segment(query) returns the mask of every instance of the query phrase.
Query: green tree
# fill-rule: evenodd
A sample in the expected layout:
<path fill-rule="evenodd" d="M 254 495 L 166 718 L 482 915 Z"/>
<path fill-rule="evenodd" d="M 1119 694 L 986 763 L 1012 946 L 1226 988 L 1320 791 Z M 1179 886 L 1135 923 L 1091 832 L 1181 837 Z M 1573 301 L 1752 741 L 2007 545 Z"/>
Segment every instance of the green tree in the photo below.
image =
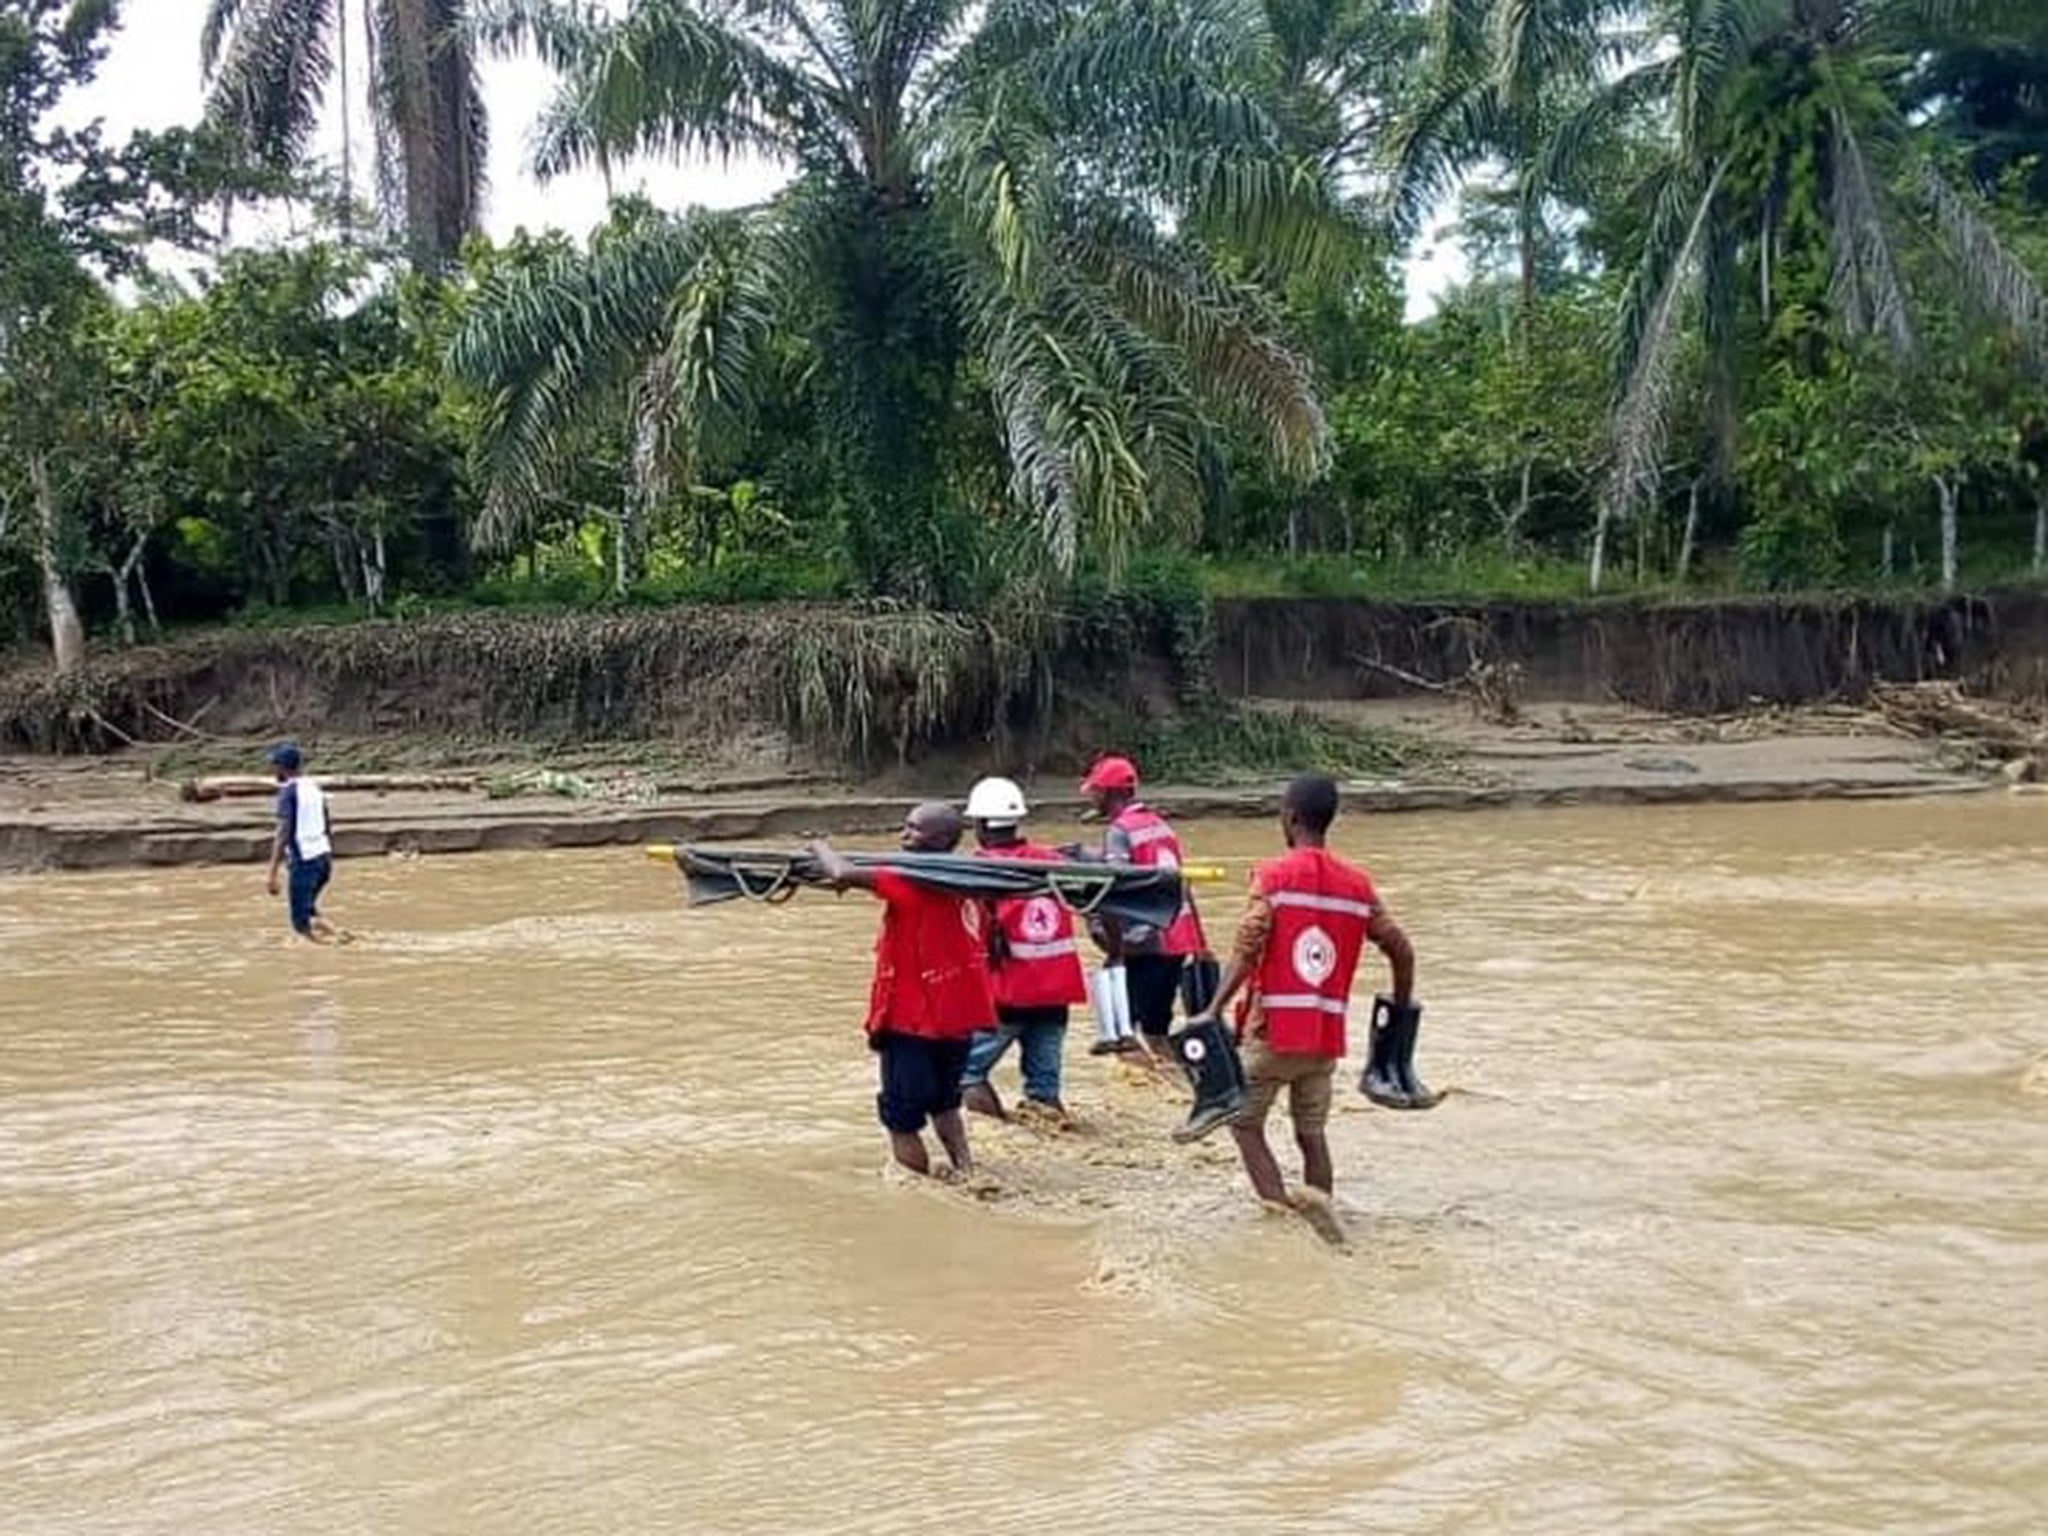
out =
<path fill-rule="evenodd" d="M 395 567 L 407 562 L 415 579 L 431 580 L 428 546 L 455 547 L 455 538 L 433 539 L 434 526 L 452 528 L 461 511 L 462 424 L 447 400 L 437 362 L 446 324 L 430 284 L 416 278 L 362 292 L 371 273 L 363 255 L 317 245 L 302 250 L 242 252 L 229 257 L 197 296 L 143 305 L 122 327 L 122 376 L 141 400 L 137 498 L 178 522 L 177 557 L 203 552 L 227 601 L 287 606 L 297 596 L 338 596 L 377 611 L 391 593 Z"/>
<path fill-rule="evenodd" d="M 1546 252 L 1553 242 L 1548 206 L 1583 189 L 1608 134 L 1615 131 L 1641 91 L 1595 92 L 1603 69 L 1626 44 L 1614 29 L 1637 8 L 1626 0 L 1432 0 L 1424 77 L 1388 146 L 1392 163 L 1391 189 L 1396 226 L 1411 234 L 1461 184 L 1480 168 L 1495 164 L 1505 175 L 1512 214 L 1522 317 L 1534 315 Z"/>
<path fill-rule="evenodd" d="M 1669 123 L 1668 151 L 1640 192 L 1647 210 L 1620 319 L 1620 394 L 1613 421 L 1615 462 L 1598 504 L 1589 576 L 1598 588 L 1610 523 L 1656 496 L 1686 330 L 1698 327 L 1720 474 L 1734 465 L 1739 384 L 1781 365 L 1821 378 L 1841 338 L 1877 337 L 1903 360 L 1918 352 L 1904 271 L 1916 236 L 1927 231 L 1943 259 L 1943 280 L 2032 349 L 2048 349 L 2048 307 L 2036 276 L 2006 250 L 1976 202 L 1942 175 L 1935 149 L 1900 107 L 1900 53 L 1924 22 L 1931 0 L 1665 0 L 1654 9 L 1665 48 L 1604 88 L 1627 102 L 1659 92 Z M 1987 17 L 2013 13 L 2016 0 L 1942 0 L 1942 9 Z"/>
<path fill-rule="evenodd" d="M 117 0 L 16 0 L 0 12 L 0 536 L 24 539 L 36 569 L 56 663 L 61 671 L 75 670 L 85 658 L 85 630 L 75 590 L 76 575 L 95 562 L 87 546 L 81 508 L 94 478 L 90 461 L 97 439 L 92 420 L 102 382 L 91 334 L 102 322 L 108 301 L 94 273 L 137 273 L 149 242 L 196 238 L 191 212 L 203 191 L 218 185 L 212 144 L 191 134 L 138 135 L 122 146 L 108 144 L 98 126 L 67 128 L 58 119 L 65 98 L 94 78 L 120 20 Z"/>
<path fill-rule="evenodd" d="M 563 76 L 535 155 L 543 175 L 643 152 L 753 153 L 793 169 L 795 181 L 762 207 L 733 214 L 634 214 L 549 271 L 518 275 L 478 300 L 452 360 L 484 398 L 480 448 L 487 538 L 514 539 L 591 425 L 623 409 L 634 434 L 626 523 L 639 527 L 716 442 L 746 433 L 778 337 L 803 337 L 842 498 L 845 544 L 865 586 L 919 599 L 958 599 L 960 488 L 974 480 L 962 447 L 989 438 L 964 424 L 990 422 L 1006 469 L 1007 504 L 1031 514 L 1054 561 L 1070 570 L 1091 535 L 1113 554 L 1149 525 L 1198 511 L 1212 425 L 1238 423 L 1287 471 L 1307 476 L 1322 462 L 1324 428 L 1305 361 L 1287 345 L 1265 276 L 1336 255 L 1354 236 L 1334 215 L 1325 166 L 1288 149 L 1267 101 L 1273 57 L 1264 14 L 1244 0 L 998 0 L 982 9 L 956 0 L 833 0 L 724 7 L 638 0 L 620 20 L 595 20 L 546 0 L 504 0 L 491 31 L 501 45 L 536 48 Z"/>
<path fill-rule="evenodd" d="M 300 165 L 307 158 L 323 101 L 338 71 L 344 99 L 350 90 L 352 33 L 366 40 L 368 89 L 375 129 L 380 202 L 403 234 L 417 267 L 447 265 L 477 226 L 485 180 L 488 128 L 469 29 L 468 0 L 363 0 L 360 18 L 351 26 L 351 0 L 210 0 L 202 36 L 202 66 L 211 86 L 207 112 L 256 163 L 274 168 Z M 353 190 L 344 113 L 343 217 Z"/>

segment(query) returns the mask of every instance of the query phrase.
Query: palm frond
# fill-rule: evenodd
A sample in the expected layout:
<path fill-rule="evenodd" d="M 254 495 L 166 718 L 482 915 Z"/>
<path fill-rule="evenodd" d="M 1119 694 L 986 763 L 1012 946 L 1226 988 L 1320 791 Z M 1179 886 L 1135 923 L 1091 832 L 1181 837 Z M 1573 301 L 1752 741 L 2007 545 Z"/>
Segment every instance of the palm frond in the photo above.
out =
<path fill-rule="evenodd" d="M 529 54 L 560 73 L 572 70 L 595 42 L 603 14 L 568 0 L 481 0 L 468 26 L 474 42 L 488 52 L 503 56 Z"/>
<path fill-rule="evenodd" d="M 203 51 L 211 55 L 207 117 L 230 133 L 245 152 L 271 165 L 291 164 L 304 158 L 317 126 L 320 106 L 333 69 L 332 39 L 337 0 L 225 0 L 208 19 L 207 37 L 202 39 Z"/>
<path fill-rule="evenodd" d="M 1503 135 L 1505 120 L 1503 104 L 1492 80 L 1481 76 L 1460 74 L 1443 81 L 1418 108 L 1404 116 L 1390 147 L 1389 218 L 1398 233 L 1411 239 Z"/>
<path fill-rule="evenodd" d="M 1644 310 L 1638 334 L 1633 338 L 1633 357 L 1612 425 L 1613 453 L 1609 474 L 1601 493 L 1600 514 L 1603 521 L 1623 517 L 1655 493 L 1668 434 L 1670 404 L 1675 381 L 1685 289 L 1697 275 L 1713 230 L 1722 174 L 1718 166 L 1693 200 L 1682 238 L 1673 249 L 1648 251 L 1638 277 L 1644 289 L 1654 288 L 1654 298 Z"/>
<path fill-rule="evenodd" d="M 492 280 L 477 291 L 450 351 L 450 369 L 482 398 L 475 456 L 486 497 L 476 536 L 484 547 L 502 547 L 516 536 L 566 471 L 581 435 L 625 404 L 634 409 L 636 485 L 658 489 L 657 449 L 665 463 L 679 431 L 713 430 L 747 408 L 742 376 L 752 365 L 762 327 L 758 302 L 739 277 L 745 223 L 732 215 L 700 215 L 684 221 L 649 215 L 608 233 L 589 250 Z M 666 396 L 649 392 L 656 382 L 667 385 Z"/>
<path fill-rule="evenodd" d="M 1859 138 L 1845 110 L 1838 104 L 1831 109 L 1831 298 L 1850 332 L 1879 335 L 1899 356 L 1910 356 L 1915 346 L 1908 307 L 1880 202 Z"/>
<path fill-rule="evenodd" d="M 1921 169 L 1921 191 L 1932 214 L 1935 230 L 1966 293 L 1997 322 L 2008 328 L 2037 363 L 2048 363 L 2048 302 L 2039 279 L 2008 250 L 1997 234 L 1964 194 L 1957 192 L 1930 163 Z"/>
<path fill-rule="evenodd" d="M 723 159 L 746 152 L 789 162 L 833 136 L 832 107 L 821 84 L 715 14 L 681 0 L 637 0 L 624 16 L 611 20 L 575 16 L 540 0 L 499 0 L 483 31 L 500 48 L 532 48 L 555 65 L 562 81 L 537 133 L 533 157 L 536 171 L 545 176 L 640 154 L 674 158 L 702 155 Z"/>
<path fill-rule="evenodd" d="M 1596 92 L 1563 117 L 1551 131 L 1538 158 L 1534 179 L 1538 186 L 1549 190 L 1574 186 L 1604 148 L 1612 143 L 1619 131 L 1670 98 L 1680 79 L 1680 62 L 1672 56 L 1631 69 Z"/>
<path fill-rule="evenodd" d="M 201 65 L 203 74 L 210 78 L 216 68 L 226 39 L 234 31 L 246 0 L 209 0 L 206 16 L 202 24 L 201 41 Z"/>
<path fill-rule="evenodd" d="M 1307 481 L 1327 465 L 1327 428 L 1307 361 L 1285 343 L 1279 318 L 1255 289 L 1221 279 L 1209 264 L 1146 231 L 1125 227 L 1080 233 L 1060 243 L 1061 263 L 1086 274 L 1116 296 L 1122 310 L 1186 361 L 1189 382 L 1214 412 L 1256 432 L 1281 471 Z"/>

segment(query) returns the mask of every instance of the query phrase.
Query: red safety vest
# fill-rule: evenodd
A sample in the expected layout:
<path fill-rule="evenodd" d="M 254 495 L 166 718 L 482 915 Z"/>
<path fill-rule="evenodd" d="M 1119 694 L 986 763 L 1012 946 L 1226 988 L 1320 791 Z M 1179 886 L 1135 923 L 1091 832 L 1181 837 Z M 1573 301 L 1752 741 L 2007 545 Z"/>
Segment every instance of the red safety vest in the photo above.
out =
<path fill-rule="evenodd" d="M 1184 862 L 1181 846 L 1167 821 L 1142 803 L 1132 802 L 1115 817 L 1112 824 L 1125 835 L 1131 847 L 1131 860 L 1135 865 L 1179 870 Z M 1184 884 L 1180 913 L 1162 935 L 1162 948 L 1165 954 L 1187 956 L 1208 953 L 1208 946 L 1196 908 Z"/>
<path fill-rule="evenodd" d="M 1298 849 L 1259 868 L 1253 888 L 1272 908 L 1272 926 L 1255 982 L 1269 1046 L 1276 1052 L 1340 1058 L 1346 1052 L 1345 1023 L 1351 986 L 1376 906 L 1376 893 L 1369 875 L 1323 849 Z"/>
<path fill-rule="evenodd" d="M 1071 911 L 1054 896 L 1043 895 L 996 902 L 995 920 L 1006 941 L 1007 955 L 990 966 L 996 1005 L 1007 1008 L 1045 1008 L 1071 1006 L 1087 1001 L 1087 994 Z M 1059 863 L 1061 855 L 1051 848 L 1024 842 L 1013 846 L 978 849 L 978 857 Z"/>

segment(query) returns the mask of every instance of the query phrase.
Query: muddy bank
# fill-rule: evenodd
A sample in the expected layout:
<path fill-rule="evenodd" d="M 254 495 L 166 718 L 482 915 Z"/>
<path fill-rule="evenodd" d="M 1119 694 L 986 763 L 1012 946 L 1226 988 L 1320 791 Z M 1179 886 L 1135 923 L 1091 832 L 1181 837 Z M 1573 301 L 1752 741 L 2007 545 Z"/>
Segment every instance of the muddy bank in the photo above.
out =
<path fill-rule="evenodd" d="M 942 753 L 1064 773 L 1105 741 L 1132 750 L 1151 729 L 1233 700 L 1420 698 L 1481 668 L 1522 701 L 1615 702 L 1679 714 L 1862 698 L 1874 682 L 1950 678 L 1985 696 L 2048 701 L 2048 591 L 1951 599 L 1439 604 L 1290 599 L 1217 602 L 1210 627 L 1136 601 L 1095 612 L 968 616 L 836 607 L 683 608 L 627 614 L 467 614 L 345 626 L 197 634 L 158 646 L 102 654 L 84 676 L 60 682 L 34 666 L 0 674 L 0 750 L 101 753 L 135 745 L 247 739 L 418 736 L 560 745 L 654 740 L 715 767 L 826 768 L 865 777 Z"/>
<path fill-rule="evenodd" d="M 1685 602 L 1630 600 L 1592 602 L 1382 603 L 1343 599 L 1233 600 L 1215 605 L 1215 672 L 1223 688 L 1238 696 L 1299 699 L 1392 697 L 1425 691 L 1401 675 L 1447 684 L 1466 677 L 1475 666 L 1514 666 L 1526 698 L 1553 701 L 1622 701 L 1649 710 L 1690 713 L 1732 710 L 1757 702 L 1792 704 L 1861 699 L 1873 683 L 1951 679 L 1989 697 L 2048 700 L 2048 591 L 2011 591 L 1947 599 L 1800 598 Z"/>
<path fill-rule="evenodd" d="M 1824 715 L 1717 722 L 1684 721 L 1610 708 L 1532 708 L 1512 727 L 1490 725 L 1451 704 L 1322 701 L 1318 710 L 1439 743 L 1461 768 L 1457 782 L 1359 781 L 1347 786 L 1347 807 L 1356 815 L 1525 807 L 1892 798 L 1975 792 L 1988 782 L 1945 761 L 1935 744 L 1872 734 L 1863 719 Z M 335 793 L 336 843 L 341 857 L 519 851 L 675 841 L 790 841 L 818 834 L 875 836 L 891 832 L 913 794 L 960 795 L 964 777 L 938 774 L 903 785 L 771 783 L 729 793 L 653 795 L 627 803 L 525 794 L 496 799 L 472 792 Z M 0 872 L 259 862 L 269 850 L 269 806 L 260 799 L 188 804 L 172 779 L 152 776 L 131 757 L 94 760 L 0 759 Z M 1270 817 L 1278 808 L 1278 778 L 1238 786 L 1162 788 L 1148 798 L 1177 817 Z M 1082 811 L 1069 778 L 1046 774 L 1028 786 L 1041 822 L 1073 823 Z M 592 767 L 586 771 L 598 787 L 627 780 Z"/>

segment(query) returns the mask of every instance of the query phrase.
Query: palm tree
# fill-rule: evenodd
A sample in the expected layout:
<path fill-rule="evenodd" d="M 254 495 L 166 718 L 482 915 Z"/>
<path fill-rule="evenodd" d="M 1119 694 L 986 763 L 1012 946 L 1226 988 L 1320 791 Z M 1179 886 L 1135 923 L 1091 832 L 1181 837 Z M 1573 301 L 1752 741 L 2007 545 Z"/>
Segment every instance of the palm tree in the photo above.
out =
<path fill-rule="evenodd" d="M 579 254 L 479 293 L 451 361 L 482 393 L 483 540 L 508 542 L 536 511 L 590 427 L 624 408 L 633 434 L 627 520 L 642 518 L 715 441 L 744 433 L 776 339 L 800 335 L 846 495 L 848 548 L 869 587 L 927 600 L 949 595 L 936 532 L 941 507 L 962 491 L 958 447 L 977 418 L 1001 445 L 1005 507 L 1029 514 L 1059 566 L 1070 569 L 1090 534 L 1119 550 L 1149 523 L 1199 507 L 1213 423 L 1228 420 L 1255 430 L 1280 465 L 1306 476 L 1322 463 L 1325 431 L 1306 364 L 1285 342 L 1263 277 L 1308 263 L 1337 261 L 1356 233 L 1336 215 L 1322 166 L 1288 152 L 1261 95 L 1269 80 L 1268 28 L 1255 0 L 814 0 L 637 0 L 620 19 L 597 18 L 553 0 L 504 0 L 485 21 L 497 46 L 535 49 L 562 79 L 534 151 L 543 176 L 647 153 L 761 156 L 795 173 L 786 191 L 737 214 L 634 215 Z"/>
<path fill-rule="evenodd" d="M 349 0 L 211 0 L 202 33 L 202 67 L 211 85 L 207 115 L 232 133 L 252 159 L 271 166 L 297 165 L 307 156 L 325 94 L 339 71 L 342 94 L 349 93 L 351 33 L 365 38 L 381 205 L 404 234 L 416 266 L 444 265 L 478 224 L 489 135 L 469 32 L 469 0 L 362 0 L 360 17 L 351 25 Z M 350 151 L 344 114 L 343 205 L 352 193 Z"/>
<path fill-rule="evenodd" d="M 1506 173 L 1514 206 L 1522 323 L 1525 335 L 1535 310 L 1542 248 L 1547 236 L 1546 205 L 1583 179 L 1613 122 L 1588 115 L 1605 67 L 1627 57 L 1640 41 L 1632 26 L 1640 7 L 1629 0 L 1431 0 L 1423 78 L 1389 143 L 1392 207 L 1396 228 L 1411 237 L 1446 196 L 1483 165 L 1496 164 Z"/>
<path fill-rule="evenodd" d="M 1665 51 L 1607 86 L 1609 97 L 1658 95 L 1669 118 L 1669 150 L 1642 191 L 1650 215 L 1626 293 L 1619 335 L 1620 391 L 1613 422 L 1614 460 L 1597 511 L 1589 579 L 1600 585 L 1608 525 L 1655 495 L 1687 327 L 1700 331 L 1717 466 L 1731 464 L 1744 294 L 1755 294 L 1756 320 L 1779 365 L 1811 373 L 1836 337 L 1874 337 L 1909 364 L 1917 349 L 1906 285 L 1908 241 L 1925 233 L 1954 289 L 2041 356 L 2048 356 L 2048 307 L 2037 279 L 2006 251 L 1968 194 L 1952 187 L 1901 106 L 1900 63 L 1931 21 L 2021 13 L 2036 0 L 1665 0 L 1658 15 Z"/>

